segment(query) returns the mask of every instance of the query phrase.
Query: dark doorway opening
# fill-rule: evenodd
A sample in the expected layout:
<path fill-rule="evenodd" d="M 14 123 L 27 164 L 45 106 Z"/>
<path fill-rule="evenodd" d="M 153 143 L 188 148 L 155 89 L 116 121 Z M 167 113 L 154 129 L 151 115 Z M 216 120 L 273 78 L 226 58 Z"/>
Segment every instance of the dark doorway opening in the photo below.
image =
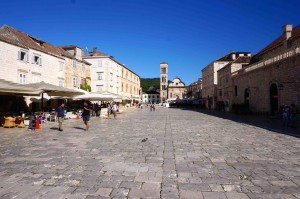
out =
<path fill-rule="evenodd" d="M 245 109 L 245 111 L 248 112 L 249 112 L 250 104 L 250 89 L 248 88 L 246 88 L 244 94 L 244 102 L 246 111 Z"/>
<path fill-rule="evenodd" d="M 276 84 L 271 84 L 270 89 L 270 101 L 271 115 L 275 115 L 278 111 L 278 89 Z"/>

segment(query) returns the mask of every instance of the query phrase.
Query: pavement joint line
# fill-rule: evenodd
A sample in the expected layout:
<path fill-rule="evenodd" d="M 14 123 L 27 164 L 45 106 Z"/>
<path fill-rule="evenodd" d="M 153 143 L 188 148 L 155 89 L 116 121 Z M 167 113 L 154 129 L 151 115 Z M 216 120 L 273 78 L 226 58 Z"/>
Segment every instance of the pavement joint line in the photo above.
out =
<path fill-rule="evenodd" d="M 69 198 L 99 197 L 134 198 L 231 198 L 251 199 L 262 198 L 294 198 L 300 195 L 300 159 L 299 155 L 300 147 L 300 140 L 285 134 L 278 134 L 266 129 L 223 118 L 216 117 L 199 112 L 186 110 L 161 108 L 152 113 L 147 108 L 143 110 L 131 109 L 118 116 L 117 120 L 103 120 L 96 118 L 91 119 L 91 128 L 88 133 L 75 127 L 84 127 L 82 120 L 72 120 L 64 122 L 64 131 L 59 133 L 52 127 L 57 127 L 57 123 L 42 126 L 43 133 L 30 133 L 23 129 L 0 129 L 0 198 L 12 198 L 18 195 L 29 198 L 50 198 L 63 196 Z M 140 141 L 145 138 L 149 138 L 144 142 Z"/>

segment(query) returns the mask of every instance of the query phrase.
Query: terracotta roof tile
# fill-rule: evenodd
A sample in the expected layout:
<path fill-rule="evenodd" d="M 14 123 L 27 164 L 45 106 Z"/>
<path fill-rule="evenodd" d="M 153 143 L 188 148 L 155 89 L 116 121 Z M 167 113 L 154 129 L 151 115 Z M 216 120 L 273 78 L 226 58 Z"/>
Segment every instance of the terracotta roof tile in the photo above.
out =
<path fill-rule="evenodd" d="M 62 54 L 62 55 L 71 59 L 76 59 L 76 60 L 84 63 L 88 65 L 90 65 L 92 64 L 84 60 L 79 60 L 75 58 L 76 57 L 72 55 L 72 54 L 65 50 L 65 46 L 55 46 L 59 48 L 59 50 Z M 76 47 L 80 48 L 81 47 L 75 46 Z"/>
<path fill-rule="evenodd" d="M 256 54 L 256 56 L 265 53 L 265 52 L 274 48 L 281 44 L 284 40 L 284 38 L 283 34 L 281 35 L 276 39 L 260 51 Z M 292 29 L 292 34 L 290 39 L 292 39 L 297 36 L 300 35 L 300 25 L 297 26 Z"/>
<path fill-rule="evenodd" d="M 77 48 L 84 49 L 76 45 L 72 44 L 69 45 L 60 46 L 63 47 L 65 49 L 69 49 L 72 48 L 70 49 Z"/>
<path fill-rule="evenodd" d="M 105 57 L 111 57 L 111 56 L 104 53 L 100 51 L 95 48 L 94 47 L 93 51 L 89 52 L 85 57 L 87 58 L 92 57 L 98 57 L 96 56 Z"/>
<path fill-rule="evenodd" d="M 30 48 L 35 50 L 54 55 L 59 56 L 69 56 L 69 54 L 65 51 L 60 49 L 60 48 L 40 39 L 27 34 L 9 26 L 5 25 L 0 28 L 0 40 L 8 43 L 28 49 Z"/>
<path fill-rule="evenodd" d="M 243 57 L 239 57 L 234 61 L 232 62 L 234 63 L 248 63 L 246 64 L 250 63 L 251 57 L 252 56 L 241 56 Z"/>

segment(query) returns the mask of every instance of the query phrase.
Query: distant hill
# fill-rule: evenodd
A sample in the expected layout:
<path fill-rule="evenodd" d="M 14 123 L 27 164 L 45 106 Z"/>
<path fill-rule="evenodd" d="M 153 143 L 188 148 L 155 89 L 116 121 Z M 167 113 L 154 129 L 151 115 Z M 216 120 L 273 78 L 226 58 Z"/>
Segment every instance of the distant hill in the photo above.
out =
<path fill-rule="evenodd" d="M 150 87 L 153 87 L 153 90 L 159 90 L 160 88 L 160 78 L 141 78 L 141 80 L 140 84 L 143 92 L 146 91 L 148 91 Z M 171 82 L 169 79 L 169 83 Z"/>
<path fill-rule="evenodd" d="M 155 91 L 156 90 L 159 90 L 160 88 L 160 78 L 141 78 L 141 82 L 140 83 L 142 90 L 142 91 L 146 91 L 149 90 L 150 87 L 153 87 Z"/>

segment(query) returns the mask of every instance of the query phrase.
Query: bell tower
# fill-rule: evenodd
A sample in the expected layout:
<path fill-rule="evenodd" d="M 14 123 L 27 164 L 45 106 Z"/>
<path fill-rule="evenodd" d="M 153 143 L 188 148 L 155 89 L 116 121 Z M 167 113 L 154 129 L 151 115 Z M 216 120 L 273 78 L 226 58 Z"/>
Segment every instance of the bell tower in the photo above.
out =
<path fill-rule="evenodd" d="M 168 63 L 166 62 L 161 62 L 160 65 L 160 101 L 161 103 L 165 101 L 168 97 L 167 89 L 168 87 Z"/>

